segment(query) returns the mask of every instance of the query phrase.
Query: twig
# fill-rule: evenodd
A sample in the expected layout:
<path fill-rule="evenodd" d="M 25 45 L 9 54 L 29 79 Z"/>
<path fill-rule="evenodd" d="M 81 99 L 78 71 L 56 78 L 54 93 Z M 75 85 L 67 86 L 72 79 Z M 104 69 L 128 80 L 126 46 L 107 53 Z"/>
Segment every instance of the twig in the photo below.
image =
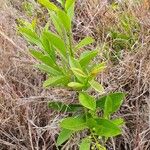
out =
<path fill-rule="evenodd" d="M 9 42 L 15 47 L 22 52 L 25 53 L 24 49 L 23 49 L 20 47 L 11 39 L 5 34 L 0 30 L 0 35 L 4 37 L 4 39 L 5 39 Z"/>

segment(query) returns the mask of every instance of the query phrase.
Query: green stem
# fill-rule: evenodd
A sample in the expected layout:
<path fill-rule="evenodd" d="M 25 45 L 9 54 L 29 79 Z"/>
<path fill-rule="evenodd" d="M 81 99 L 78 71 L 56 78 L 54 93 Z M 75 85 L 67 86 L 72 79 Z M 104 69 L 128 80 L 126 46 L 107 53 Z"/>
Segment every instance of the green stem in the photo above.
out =
<path fill-rule="evenodd" d="M 69 46 L 70 54 L 73 58 L 74 56 L 72 45 L 72 35 L 71 31 L 68 35 L 69 39 Z"/>
<path fill-rule="evenodd" d="M 93 132 L 91 130 L 91 134 L 94 140 L 95 140 L 96 146 L 98 148 L 98 150 L 101 150 L 99 146 L 96 145 L 99 145 L 99 143 L 95 136 Z"/>

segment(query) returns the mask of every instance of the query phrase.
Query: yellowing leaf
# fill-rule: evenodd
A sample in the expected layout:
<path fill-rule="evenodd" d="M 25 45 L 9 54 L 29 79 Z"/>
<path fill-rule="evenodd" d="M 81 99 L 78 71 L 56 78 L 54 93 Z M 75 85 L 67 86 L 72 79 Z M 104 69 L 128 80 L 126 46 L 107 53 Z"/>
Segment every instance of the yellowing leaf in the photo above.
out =
<path fill-rule="evenodd" d="M 77 75 L 81 77 L 87 77 L 87 75 L 81 70 L 77 68 L 71 68 L 71 69 L 75 75 Z"/>
<path fill-rule="evenodd" d="M 91 76 L 95 76 L 106 68 L 106 64 L 104 62 L 102 63 L 101 63 L 97 65 L 93 68 L 91 72 Z"/>
<path fill-rule="evenodd" d="M 80 89 L 84 87 L 84 85 L 80 83 L 76 82 L 71 82 L 67 85 L 70 87 L 76 89 Z"/>

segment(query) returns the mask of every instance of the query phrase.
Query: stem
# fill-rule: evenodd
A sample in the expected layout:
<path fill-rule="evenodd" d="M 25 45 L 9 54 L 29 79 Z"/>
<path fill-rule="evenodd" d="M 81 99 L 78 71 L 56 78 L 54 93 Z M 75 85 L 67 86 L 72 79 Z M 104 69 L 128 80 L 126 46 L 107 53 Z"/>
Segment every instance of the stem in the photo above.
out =
<path fill-rule="evenodd" d="M 95 136 L 93 132 L 91 130 L 91 134 L 94 140 L 95 140 L 96 145 L 97 148 L 99 149 L 97 150 L 101 150 L 100 147 L 97 146 L 98 144 L 99 146 L 99 143 Z"/>
<path fill-rule="evenodd" d="M 73 58 L 74 56 L 72 45 L 72 35 L 71 31 L 68 35 L 69 39 L 69 46 L 70 54 Z"/>

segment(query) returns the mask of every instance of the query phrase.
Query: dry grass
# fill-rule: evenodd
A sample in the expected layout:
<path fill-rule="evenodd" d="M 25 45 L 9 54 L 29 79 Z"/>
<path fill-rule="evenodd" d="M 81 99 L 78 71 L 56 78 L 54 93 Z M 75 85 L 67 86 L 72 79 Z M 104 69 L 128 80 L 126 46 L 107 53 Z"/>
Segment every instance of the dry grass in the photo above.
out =
<path fill-rule="evenodd" d="M 32 65 L 35 60 L 28 55 L 27 48 L 27 43 L 17 35 L 16 28 L 16 19 L 21 17 L 26 18 L 26 17 L 21 9 L 21 1 L 17 0 L 12 1 L 3 1 L 3 6 L 0 0 L 0 69 L 0 146 L 0 150 L 51 150 L 55 149 L 55 141 L 58 131 L 58 123 L 64 114 L 53 112 L 47 108 L 47 102 L 54 99 L 57 100 L 67 101 L 73 97 L 73 93 L 71 93 L 62 89 L 52 89 L 46 90 L 42 88 L 42 83 L 46 76 L 34 69 Z M 123 135 L 112 141 L 108 142 L 108 150 L 112 149 L 121 150 L 150 150 L 150 22 L 149 1 L 143 0 L 141 4 L 132 3 L 132 1 L 122 4 L 123 9 L 119 12 L 115 12 L 110 9 L 110 4 L 105 0 L 78 0 L 76 10 L 76 17 L 77 21 L 75 22 L 74 35 L 77 40 L 81 39 L 86 34 L 94 36 L 98 43 L 102 54 L 104 50 L 103 44 L 108 42 L 107 36 L 107 32 L 110 26 L 117 24 L 117 18 L 118 14 L 123 12 L 128 11 L 135 15 L 140 25 L 139 42 L 137 47 L 132 52 L 127 49 L 123 51 L 122 56 L 115 65 L 110 60 L 107 71 L 98 78 L 104 85 L 107 92 L 112 91 L 123 91 L 127 93 L 127 97 L 120 111 L 116 115 L 125 118 L 126 122 L 126 126 L 123 129 Z M 71 140 L 64 145 L 63 149 L 65 150 L 70 149 L 75 150 L 81 135 L 77 135 L 76 138 Z M 103 55 L 99 59 L 107 59 Z M 111 43 L 110 45 L 110 51 L 112 51 Z"/>

